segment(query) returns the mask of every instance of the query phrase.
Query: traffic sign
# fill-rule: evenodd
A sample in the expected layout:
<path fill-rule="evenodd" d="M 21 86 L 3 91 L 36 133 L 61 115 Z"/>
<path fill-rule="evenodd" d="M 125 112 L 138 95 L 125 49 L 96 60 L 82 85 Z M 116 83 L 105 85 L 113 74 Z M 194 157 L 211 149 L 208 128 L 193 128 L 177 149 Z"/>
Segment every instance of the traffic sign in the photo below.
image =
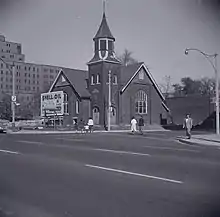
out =
<path fill-rule="evenodd" d="M 12 102 L 16 102 L 16 96 L 12 96 L 11 98 Z"/>

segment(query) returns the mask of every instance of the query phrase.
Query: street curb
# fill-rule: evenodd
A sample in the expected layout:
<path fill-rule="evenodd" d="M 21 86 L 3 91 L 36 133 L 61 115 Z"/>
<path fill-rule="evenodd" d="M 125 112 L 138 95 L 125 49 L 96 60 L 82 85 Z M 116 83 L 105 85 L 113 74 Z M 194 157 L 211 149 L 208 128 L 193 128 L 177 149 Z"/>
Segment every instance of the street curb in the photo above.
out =
<path fill-rule="evenodd" d="M 182 143 L 189 144 L 187 145 L 192 145 L 193 146 L 194 145 L 199 146 L 214 147 L 219 147 L 220 149 L 220 145 L 218 144 L 214 144 L 214 142 L 209 142 L 211 144 L 205 144 L 201 142 L 197 142 L 184 139 L 178 138 L 177 139 L 178 141 Z M 207 142 L 209 141 L 205 141 Z"/>
<path fill-rule="evenodd" d="M 25 132 L 19 131 L 16 132 L 8 131 L 7 134 L 24 135 L 24 134 L 28 135 L 35 134 L 39 134 L 37 135 L 44 134 L 48 135 L 51 134 L 82 134 L 82 133 L 74 131 L 23 131 Z M 109 131 L 95 131 L 92 133 L 128 133 L 132 131 L 129 130 L 113 130 Z M 144 132 L 166 132 L 171 130 L 144 130 Z M 87 134 L 89 134 L 88 132 Z"/>

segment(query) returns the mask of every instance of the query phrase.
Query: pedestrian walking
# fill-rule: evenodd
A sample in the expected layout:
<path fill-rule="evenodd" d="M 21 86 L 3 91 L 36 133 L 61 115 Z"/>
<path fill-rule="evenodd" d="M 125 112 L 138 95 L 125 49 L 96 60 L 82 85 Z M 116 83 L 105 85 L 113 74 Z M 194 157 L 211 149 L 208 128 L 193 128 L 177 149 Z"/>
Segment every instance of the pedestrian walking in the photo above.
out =
<path fill-rule="evenodd" d="M 78 124 L 80 132 L 83 133 L 84 133 L 84 123 L 83 119 L 80 119 L 79 124 Z"/>
<path fill-rule="evenodd" d="M 92 117 L 90 117 L 88 121 L 89 131 L 91 134 L 93 130 L 93 128 L 94 123 Z"/>
<path fill-rule="evenodd" d="M 136 132 L 136 128 L 137 122 L 135 118 L 136 117 L 132 117 L 131 124 L 131 132 L 134 133 Z"/>
<path fill-rule="evenodd" d="M 185 128 L 186 132 L 186 135 L 189 140 L 191 137 L 191 130 L 193 126 L 192 118 L 191 118 L 189 114 L 187 114 L 186 117 L 185 119 L 184 117 L 183 128 Z"/>
<path fill-rule="evenodd" d="M 144 120 L 142 116 L 141 116 L 138 121 L 138 125 L 140 134 L 143 134 L 143 132 Z"/>

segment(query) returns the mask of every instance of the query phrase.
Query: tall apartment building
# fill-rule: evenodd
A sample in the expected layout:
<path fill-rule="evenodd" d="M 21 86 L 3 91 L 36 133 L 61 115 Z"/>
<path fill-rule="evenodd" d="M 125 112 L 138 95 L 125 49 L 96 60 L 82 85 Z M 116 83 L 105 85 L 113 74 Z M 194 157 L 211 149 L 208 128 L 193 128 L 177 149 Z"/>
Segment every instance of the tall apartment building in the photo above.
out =
<path fill-rule="evenodd" d="M 0 58 L 9 64 L 7 65 L 2 61 L 0 59 L 0 100 L 5 94 L 12 95 L 12 65 L 14 64 L 16 69 L 15 74 L 15 90 L 18 101 L 23 104 L 30 104 L 33 100 L 34 96 L 38 93 L 45 92 L 53 82 L 55 78 L 59 71 L 59 67 L 55 66 L 47 65 L 43 65 L 25 62 L 25 56 L 22 52 L 22 46 L 20 43 L 16 43 L 7 41 L 3 35 L 0 35 Z"/>

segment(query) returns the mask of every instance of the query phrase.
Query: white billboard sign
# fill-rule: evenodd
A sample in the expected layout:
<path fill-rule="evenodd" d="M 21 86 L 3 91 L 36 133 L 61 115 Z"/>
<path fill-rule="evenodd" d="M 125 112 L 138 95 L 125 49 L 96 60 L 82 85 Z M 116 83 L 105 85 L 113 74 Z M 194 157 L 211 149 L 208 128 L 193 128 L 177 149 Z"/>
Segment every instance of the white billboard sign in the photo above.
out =
<path fill-rule="evenodd" d="M 50 92 L 41 94 L 41 115 L 43 118 L 46 114 L 46 116 L 63 115 L 64 113 L 64 95 L 63 91 L 57 91 L 55 92 Z"/>

